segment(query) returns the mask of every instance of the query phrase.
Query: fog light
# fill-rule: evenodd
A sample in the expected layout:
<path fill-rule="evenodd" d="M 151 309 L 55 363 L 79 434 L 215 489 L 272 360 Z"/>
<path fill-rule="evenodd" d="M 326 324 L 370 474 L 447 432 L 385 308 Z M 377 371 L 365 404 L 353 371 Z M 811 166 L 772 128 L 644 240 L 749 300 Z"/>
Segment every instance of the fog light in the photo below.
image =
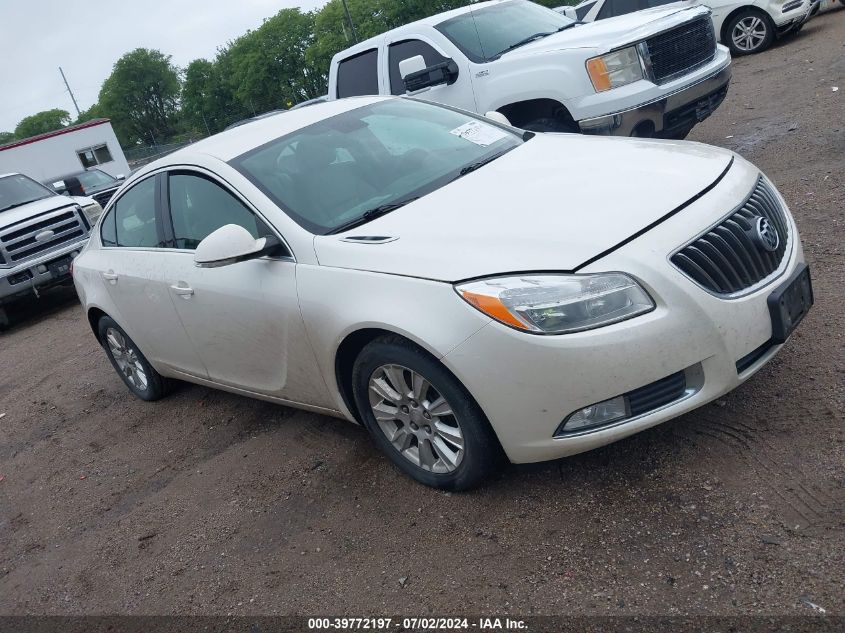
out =
<path fill-rule="evenodd" d="M 41 274 L 46 273 L 48 269 L 46 265 L 42 264 L 39 264 L 36 269 L 39 274 Z"/>
<path fill-rule="evenodd" d="M 575 411 L 567 417 L 557 430 L 556 435 L 565 434 L 603 425 L 626 418 L 629 414 L 625 396 L 619 396 Z"/>

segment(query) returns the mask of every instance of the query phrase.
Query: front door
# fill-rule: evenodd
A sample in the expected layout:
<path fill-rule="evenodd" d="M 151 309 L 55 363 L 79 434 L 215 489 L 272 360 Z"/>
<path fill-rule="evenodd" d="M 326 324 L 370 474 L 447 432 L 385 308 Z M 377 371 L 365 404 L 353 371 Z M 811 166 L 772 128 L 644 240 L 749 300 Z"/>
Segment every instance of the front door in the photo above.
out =
<path fill-rule="evenodd" d="M 185 330 L 208 371 L 209 377 L 216 382 L 253 392 L 308 404 L 331 407 L 331 401 L 306 334 L 299 307 L 296 285 L 296 265 L 288 253 L 212 268 L 199 268 L 193 262 L 193 251 L 202 239 L 224 225 L 235 224 L 243 227 L 255 237 L 272 234 L 268 226 L 236 195 L 211 178 L 195 172 L 171 172 L 169 179 L 169 206 L 175 245 L 181 252 L 173 252 L 167 267 L 171 297 Z"/>

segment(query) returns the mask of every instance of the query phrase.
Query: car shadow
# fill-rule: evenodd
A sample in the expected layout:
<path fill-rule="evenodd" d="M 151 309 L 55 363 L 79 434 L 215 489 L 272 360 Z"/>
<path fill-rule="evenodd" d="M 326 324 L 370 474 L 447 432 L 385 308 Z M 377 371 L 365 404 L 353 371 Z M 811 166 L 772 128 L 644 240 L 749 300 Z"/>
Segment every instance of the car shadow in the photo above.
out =
<path fill-rule="evenodd" d="M 49 318 L 71 305 L 78 302 L 78 298 L 72 285 L 60 286 L 41 292 L 39 298 L 34 295 L 20 299 L 9 305 L 4 306 L 8 316 L 9 323 L 5 328 L 0 325 L 0 336 L 4 336 L 37 324 Z"/>

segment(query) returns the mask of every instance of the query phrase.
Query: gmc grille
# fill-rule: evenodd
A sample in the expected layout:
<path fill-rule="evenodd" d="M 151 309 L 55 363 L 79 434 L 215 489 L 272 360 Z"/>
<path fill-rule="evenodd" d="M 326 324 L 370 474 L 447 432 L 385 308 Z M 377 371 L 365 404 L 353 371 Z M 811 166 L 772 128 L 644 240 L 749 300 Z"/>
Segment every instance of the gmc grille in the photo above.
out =
<path fill-rule="evenodd" d="M 650 72 L 652 80 L 656 83 L 663 83 L 671 80 L 711 61 L 716 54 L 716 40 L 712 21 L 709 16 L 705 16 L 650 38 L 645 41 L 650 61 Z"/>
<path fill-rule="evenodd" d="M 789 226 L 784 210 L 771 186 L 761 176 L 749 197 L 740 208 L 723 221 L 673 255 L 671 259 L 672 263 L 695 282 L 712 293 L 729 296 L 759 285 L 777 272 L 785 256 L 790 240 Z M 766 219 L 778 234 L 779 244 L 773 252 L 766 249 L 756 234 L 758 221 L 761 217 Z"/>
<path fill-rule="evenodd" d="M 15 264 L 49 251 L 66 243 L 84 238 L 88 231 L 82 215 L 82 211 L 76 207 L 67 207 L 53 211 L 47 212 L 0 229 L 0 261 L 4 261 L 8 264 Z M 38 241 L 35 236 L 52 230 L 53 235 L 44 236 Z"/>

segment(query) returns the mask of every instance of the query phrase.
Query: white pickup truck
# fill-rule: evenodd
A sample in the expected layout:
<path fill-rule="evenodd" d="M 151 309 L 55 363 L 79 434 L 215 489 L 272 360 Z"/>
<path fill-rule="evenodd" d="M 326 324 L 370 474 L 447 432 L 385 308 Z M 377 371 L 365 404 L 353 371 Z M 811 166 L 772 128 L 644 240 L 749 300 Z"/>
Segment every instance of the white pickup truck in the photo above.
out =
<path fill-rule="evenodd" d="M 731 75 L 731 58 L 727 49 L 717 43 L 708 7 L 670 6 L 636 12 L 616 19 L 585 24 L 526 0 L 493 0 L 442 13 L 387 32 L 336 54 L 332 61 L 329 82 L 329 99 L 366 95 L 409 95 L 484 114 L 498 111 L 514 125 L 529 130 L 681 138 L 719 106 L 726 95 Z"/>
<path fill-rule="evenodd" d="M 93 198 L 63 196 L 22 174 L 0 174 L 0 331 L 9 325 L 8 310 L 17 299 L 29 295 L 39 296 L 39 292 L 50 287 L 71 282 L 70 270 L 71 262 L 87 242 L 91 230 L 103 210 Z"/>

